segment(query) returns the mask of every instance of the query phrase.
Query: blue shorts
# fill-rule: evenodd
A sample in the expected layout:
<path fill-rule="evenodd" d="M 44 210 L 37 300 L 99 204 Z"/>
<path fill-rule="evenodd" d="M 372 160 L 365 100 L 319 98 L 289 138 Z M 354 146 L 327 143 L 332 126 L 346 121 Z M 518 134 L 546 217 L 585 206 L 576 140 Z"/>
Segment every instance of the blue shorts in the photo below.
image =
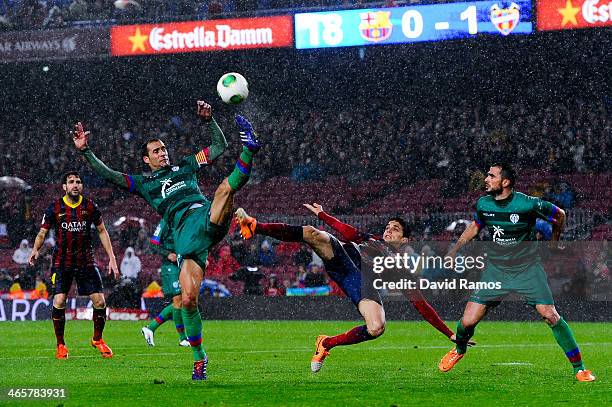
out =
<path fill-rule="evenodd" d="M 324 261 L 325 269 L 330 277 L 352 301 L 357 307 L 361 300 L 366 299 L 374 301 L 382 305 L 382 301 L 378 290 L 374 289 L 372 281 L 366 278 L 361 269 L 361 256 L 358 250 L 351 244 L 342 245 L 335 237 L 330 235 L 330 239 L 334 257 L 330 260 Z"/>

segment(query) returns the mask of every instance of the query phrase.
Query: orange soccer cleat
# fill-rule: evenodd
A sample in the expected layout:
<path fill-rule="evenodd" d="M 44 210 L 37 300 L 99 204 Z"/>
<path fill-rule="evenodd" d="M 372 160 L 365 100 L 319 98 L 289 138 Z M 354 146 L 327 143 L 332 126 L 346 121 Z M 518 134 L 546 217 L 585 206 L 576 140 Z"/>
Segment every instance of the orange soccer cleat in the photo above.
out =
<path fill-rule="evenodd" d="M 322 367 L 325 358 L 329 355 L 329 351 L 323 346 L 323 341 L 329 336 L 323 335 L 319 335 L 316 339 L 316 349 L 314 354 L 311 360 L 311 371 L 316 374 Z"/>
<path fill-rule="evenodd" d="M 240 232 L 242 236 L 245 240 L 252 238 L 255 234 L 255 230 L 257 225 L 257 221 L 254 217 L 248 216 L 243 208 L 238 208 L 235 213 L 237 223 L 240 227 Z"/>
<path fill-rule="evenodd" d="M 592 382 L 596 380 L 596 378 L 592 373 L 590 370 L 579 370 L 576 374 L 576 379 L 581 382 Z"/>
<path fill-rule="evenodd" d="M 90 343 L 92 347 L 96 348 L 101 354 L 103 358 L 112 358 L 113 354 L 113 353 L 110 347 L 105 343 L 103 339 L 98 340 L 100 341 L 95 341 L 91 339 Z"/>
<path fill-rule="evenodd" d="M 445 372 L 449 371 L 463 358 L 464 354 L 457 353 L 456 348 L 451 349 L 440 361 L 438 366 L 440 371 Z"/>
<path fill-rule="evenodd" d="M 69 354 L 68 350 L 64 344 L 59 344 L 58 346 L 57 344 L 56 356 L 55 354 L 56 359 L 67 359 L 69 355 Z"/>

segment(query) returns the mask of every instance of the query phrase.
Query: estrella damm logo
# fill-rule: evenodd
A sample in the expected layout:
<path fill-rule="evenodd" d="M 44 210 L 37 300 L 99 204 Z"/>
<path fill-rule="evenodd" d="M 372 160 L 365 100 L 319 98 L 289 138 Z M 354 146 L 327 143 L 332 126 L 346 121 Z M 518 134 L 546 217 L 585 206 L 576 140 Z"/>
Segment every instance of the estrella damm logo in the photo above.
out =
<path fill-rule="evenodd" d="M 390 19 L 391 12 L 387 11 L 378 11 L 376 12 L 370 12 L 360 13 L 361 21 L 359 28 L 360 33 L 363 38 L 368 41 L 379 42 L 387 39 L 391 36 L 393 25 Z"/>

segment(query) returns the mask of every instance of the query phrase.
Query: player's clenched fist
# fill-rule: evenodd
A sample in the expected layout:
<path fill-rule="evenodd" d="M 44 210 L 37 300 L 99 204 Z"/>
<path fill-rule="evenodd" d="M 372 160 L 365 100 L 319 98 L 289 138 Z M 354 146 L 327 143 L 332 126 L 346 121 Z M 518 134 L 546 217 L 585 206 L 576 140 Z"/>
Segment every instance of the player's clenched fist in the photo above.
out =
<path fill-rule="evenodd" d="M 203 101 L 197 101 L 197 115 L 202 119 L 205 121 L 210 121 L 212 118 L 212 106 L 207 103 Z"/>

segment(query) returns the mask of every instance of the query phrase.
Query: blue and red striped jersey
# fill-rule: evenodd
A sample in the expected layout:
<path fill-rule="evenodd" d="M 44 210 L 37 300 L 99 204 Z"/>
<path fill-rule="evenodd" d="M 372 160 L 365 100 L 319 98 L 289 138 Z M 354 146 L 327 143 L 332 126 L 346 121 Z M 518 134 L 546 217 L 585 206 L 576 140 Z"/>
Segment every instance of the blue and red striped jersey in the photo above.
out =
<path fill-rule="evenodd" d="M 56 228 L 56 246 L 54 252 L 52 266 L 58 268 L 78 268 L 95 265 L 94 258 L 91 231 L 92 224 L 98 227 L 102 222 L 102 216 L 96 204 L 89 198 L 81 196 L 77 204 L 70 204 L 65 197 L 59 198 L 46 209 L 40 227 L 47 229 Z"/>

